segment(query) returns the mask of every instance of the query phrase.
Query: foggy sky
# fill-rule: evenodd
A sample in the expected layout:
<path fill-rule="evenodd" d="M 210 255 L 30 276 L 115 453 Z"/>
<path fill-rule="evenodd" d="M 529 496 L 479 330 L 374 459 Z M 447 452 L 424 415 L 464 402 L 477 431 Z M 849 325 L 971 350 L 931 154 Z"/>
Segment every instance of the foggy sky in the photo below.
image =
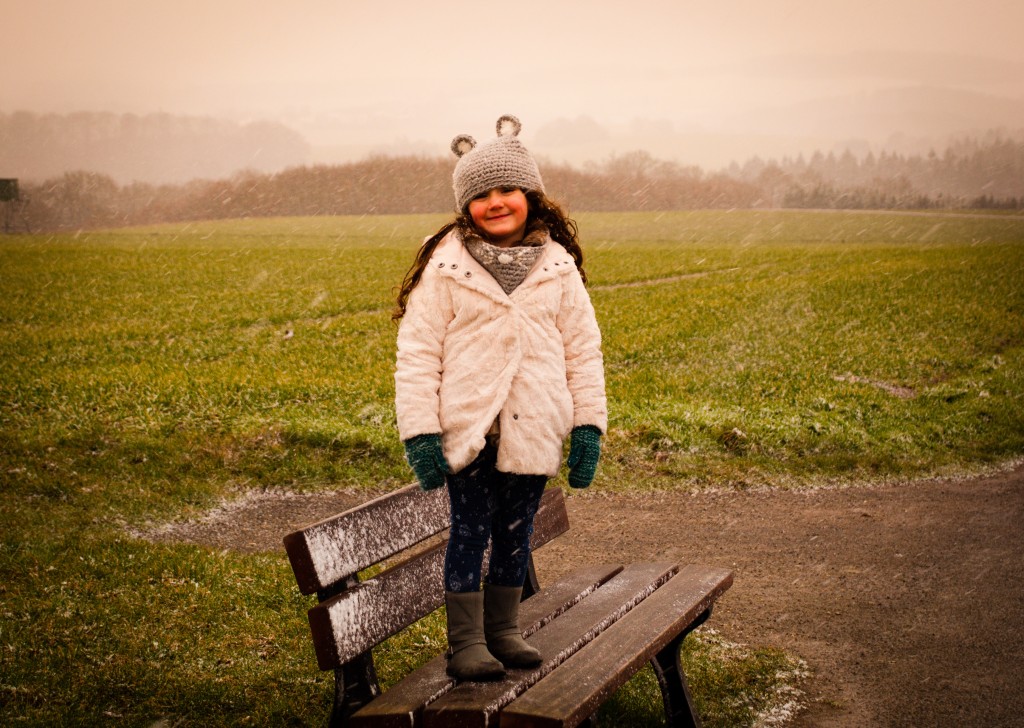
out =
<path fill-rule="evenodd" d="M 620 130 L 646 119 L 675 134 L 779 135 L 789 109 L 839 98 L 857 99 L 885 89 L 940 88 L 1024 102 L 1024 3 L 1019 0 L 721 0 L 717 3 L 663 0 L 472 2 L 441 1 L 251 0 L 0 0 L 5 61 L 0 72 L 0 111 L 100 111 L 210 115 L 236 120 L 277 119 L 300 131 L 315 146 L 342 155 L 379 147 L 445 153 L 449 139 L 462 131 L 483 138 L 491 134 L 496 116 L 511 111 L 523 120 L 525 141 L 555 120 L 587 118 Z M 765 109 L 775 110 L 774 128 L 767 128 Z"/>

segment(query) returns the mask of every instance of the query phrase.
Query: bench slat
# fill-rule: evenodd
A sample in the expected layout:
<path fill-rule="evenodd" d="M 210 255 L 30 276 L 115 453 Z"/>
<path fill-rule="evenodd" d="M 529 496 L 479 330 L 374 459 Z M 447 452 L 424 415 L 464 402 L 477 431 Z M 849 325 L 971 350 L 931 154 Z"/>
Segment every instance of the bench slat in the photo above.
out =
<path fill-rule="evenodd" d="M 417 722 L 422 707 L 436 700 L 454 687 L 454 680 L 445 673 L 447 661 L 444 655 L 440 655 L 407 676 L 353 716 L 351 722 L 352 727 L 399 728 L 412 728 Z M 622 566 L 608 565 L 583 568 L 564 577 L 521 604 L 520 611 L 520 626 L 528 636 L 594 592 L 600 586 L 622 570 Z"/>
<path fill-rule="evenodd" d="M 510 670 L 503 680 L 489 683 L 461 683 L 446 695 L 425 708 L 423 715 L 425 728 L 463 727 L 486 728 L 497 712 L 568 659 L 573 654 L 654 592 L 677 572 L 677 565 L 662 563 L 642 563 L 628 566 L 576 606 L 535 633 L 528 642 L 541 651 L 543 661 L 540 667 L 530 670 Z"/>
<path fill-rule="evenodd" d="M 319 668 L 325 670 L 337 667 L 438 608 L 443 603 L 444 591 L 442 574 L 446 543 L 442 542 L 406 561 L 313 607 L 308 614 Z M 544 493 L 534 524 L 530 547 L 536 549 L 569 529 L 563 492 L 558 488 L 549 488 Z"/>
<path fill-rule="evenodd" d="M 359 506 L 290 534 L 283 539 L 300 591 L 304 594 L 314 594 L 449 527 L 449 507 L 446 489 L 440 488 L 424 493 L 416 484 L 394 491 Z"/>
<path fill-rule="evenodd" d="M 710 607 L 732 583 L 731 571 L 689 565 L 626 615 L 502 711 L 500 721 L 501 728 L 563 728 L 575 726 L 594 713 L 607 698 Z"/>

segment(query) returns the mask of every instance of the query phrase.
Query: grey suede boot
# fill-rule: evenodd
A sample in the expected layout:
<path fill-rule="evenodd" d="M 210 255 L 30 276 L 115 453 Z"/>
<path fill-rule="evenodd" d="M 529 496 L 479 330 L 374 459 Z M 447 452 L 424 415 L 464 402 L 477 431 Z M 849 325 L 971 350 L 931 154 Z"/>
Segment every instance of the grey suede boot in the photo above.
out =
<path fill-rule="evenodd" d="M 487 647 L 492 655 L 500 660 L 506 668 L 528 668 L 540 666 L 542 660 L 541 652 L 524 642 L 518 623 L 518 613 L 523 587 L 509 587 L 484 584 L 484 629 Z"/>
<path fill-rule="evenodd" d="M 447 674 L 461 680 L 479 681 L 496 679 L 504 676 L 505 671 L 502 665 L 488 650 L 484 636 L 483 621 L 484 593 L 480 592 L 445 592 L 445 599 L 447 614 L 447 627 L 449 648 Z"/>

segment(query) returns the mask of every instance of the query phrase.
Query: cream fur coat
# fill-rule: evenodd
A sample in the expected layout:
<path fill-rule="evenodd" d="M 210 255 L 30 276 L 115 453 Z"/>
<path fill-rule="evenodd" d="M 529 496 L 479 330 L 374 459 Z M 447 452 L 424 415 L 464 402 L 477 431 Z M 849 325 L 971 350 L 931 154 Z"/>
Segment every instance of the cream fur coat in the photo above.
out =
<path fill-rule="evenodd" d="M 398 428 L 402 441 L 421 434 L 441 433 L 445 456 L 454 473 L 464 469 L 483 448 L 487 432 L 498 417 L 501 425 L 497 467 L 502 472 L 555 476 L 561 465 L 563 441 L 574 426 L 593 425 L 606 432 L 607 412 L 600 334 L 590 299 L 573 260 L 563 247 L 549 238 L 539 259 L 520 286 L 507 296 L 491 275 L 467 252 L 455 230 L 440 242 L 411 295 L 399 329 L 395 380 Z"/>

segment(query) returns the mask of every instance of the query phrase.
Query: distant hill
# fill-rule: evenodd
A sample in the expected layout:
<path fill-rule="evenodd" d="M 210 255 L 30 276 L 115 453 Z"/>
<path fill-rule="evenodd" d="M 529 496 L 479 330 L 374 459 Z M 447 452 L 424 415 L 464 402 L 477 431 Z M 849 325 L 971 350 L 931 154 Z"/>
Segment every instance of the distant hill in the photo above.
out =
<path fill-rule="evenodd" d="M 63 115 L 20 112 L 0 113 L 0 176 L 39 181 L 71 171 L 83 170 L 107 175 L 119 183 L 180 183 L 195 179 L 219 179 L 245 169 L 261 172 L 274 172 L 306 162 L 309 149 L 304 137 L 284 125 L 268 122 L 237 123 L 209 118 L 163 114 L 143 115 L 82 112 Z"/>
<path fill-rule="evenodd" d="M 1012 139 L 1024 135 L 1024 98 L 1013 98 L 939 86 L 906 86 L 867 93 L 831 97 L 759 109 L 723 120 L 712 128 L 678 127 L 667 121 L 637 120 L 627 124 L 603 125 L 588 117 L 556 120 L 543 126 L 529 142 L 532 150 L 554 161 L 575 164 L 600 161 L 635 150 L 644 150 L 659 158 L 713 170 L 756 156 L 763 159 L 812 154 L 816 150 L 840 152 L 850 149 L 859 154 L 873 153 L 926 154 L 932 149 L 942 150 L 964 135 L 977 135 L 996 128 Z"/>

